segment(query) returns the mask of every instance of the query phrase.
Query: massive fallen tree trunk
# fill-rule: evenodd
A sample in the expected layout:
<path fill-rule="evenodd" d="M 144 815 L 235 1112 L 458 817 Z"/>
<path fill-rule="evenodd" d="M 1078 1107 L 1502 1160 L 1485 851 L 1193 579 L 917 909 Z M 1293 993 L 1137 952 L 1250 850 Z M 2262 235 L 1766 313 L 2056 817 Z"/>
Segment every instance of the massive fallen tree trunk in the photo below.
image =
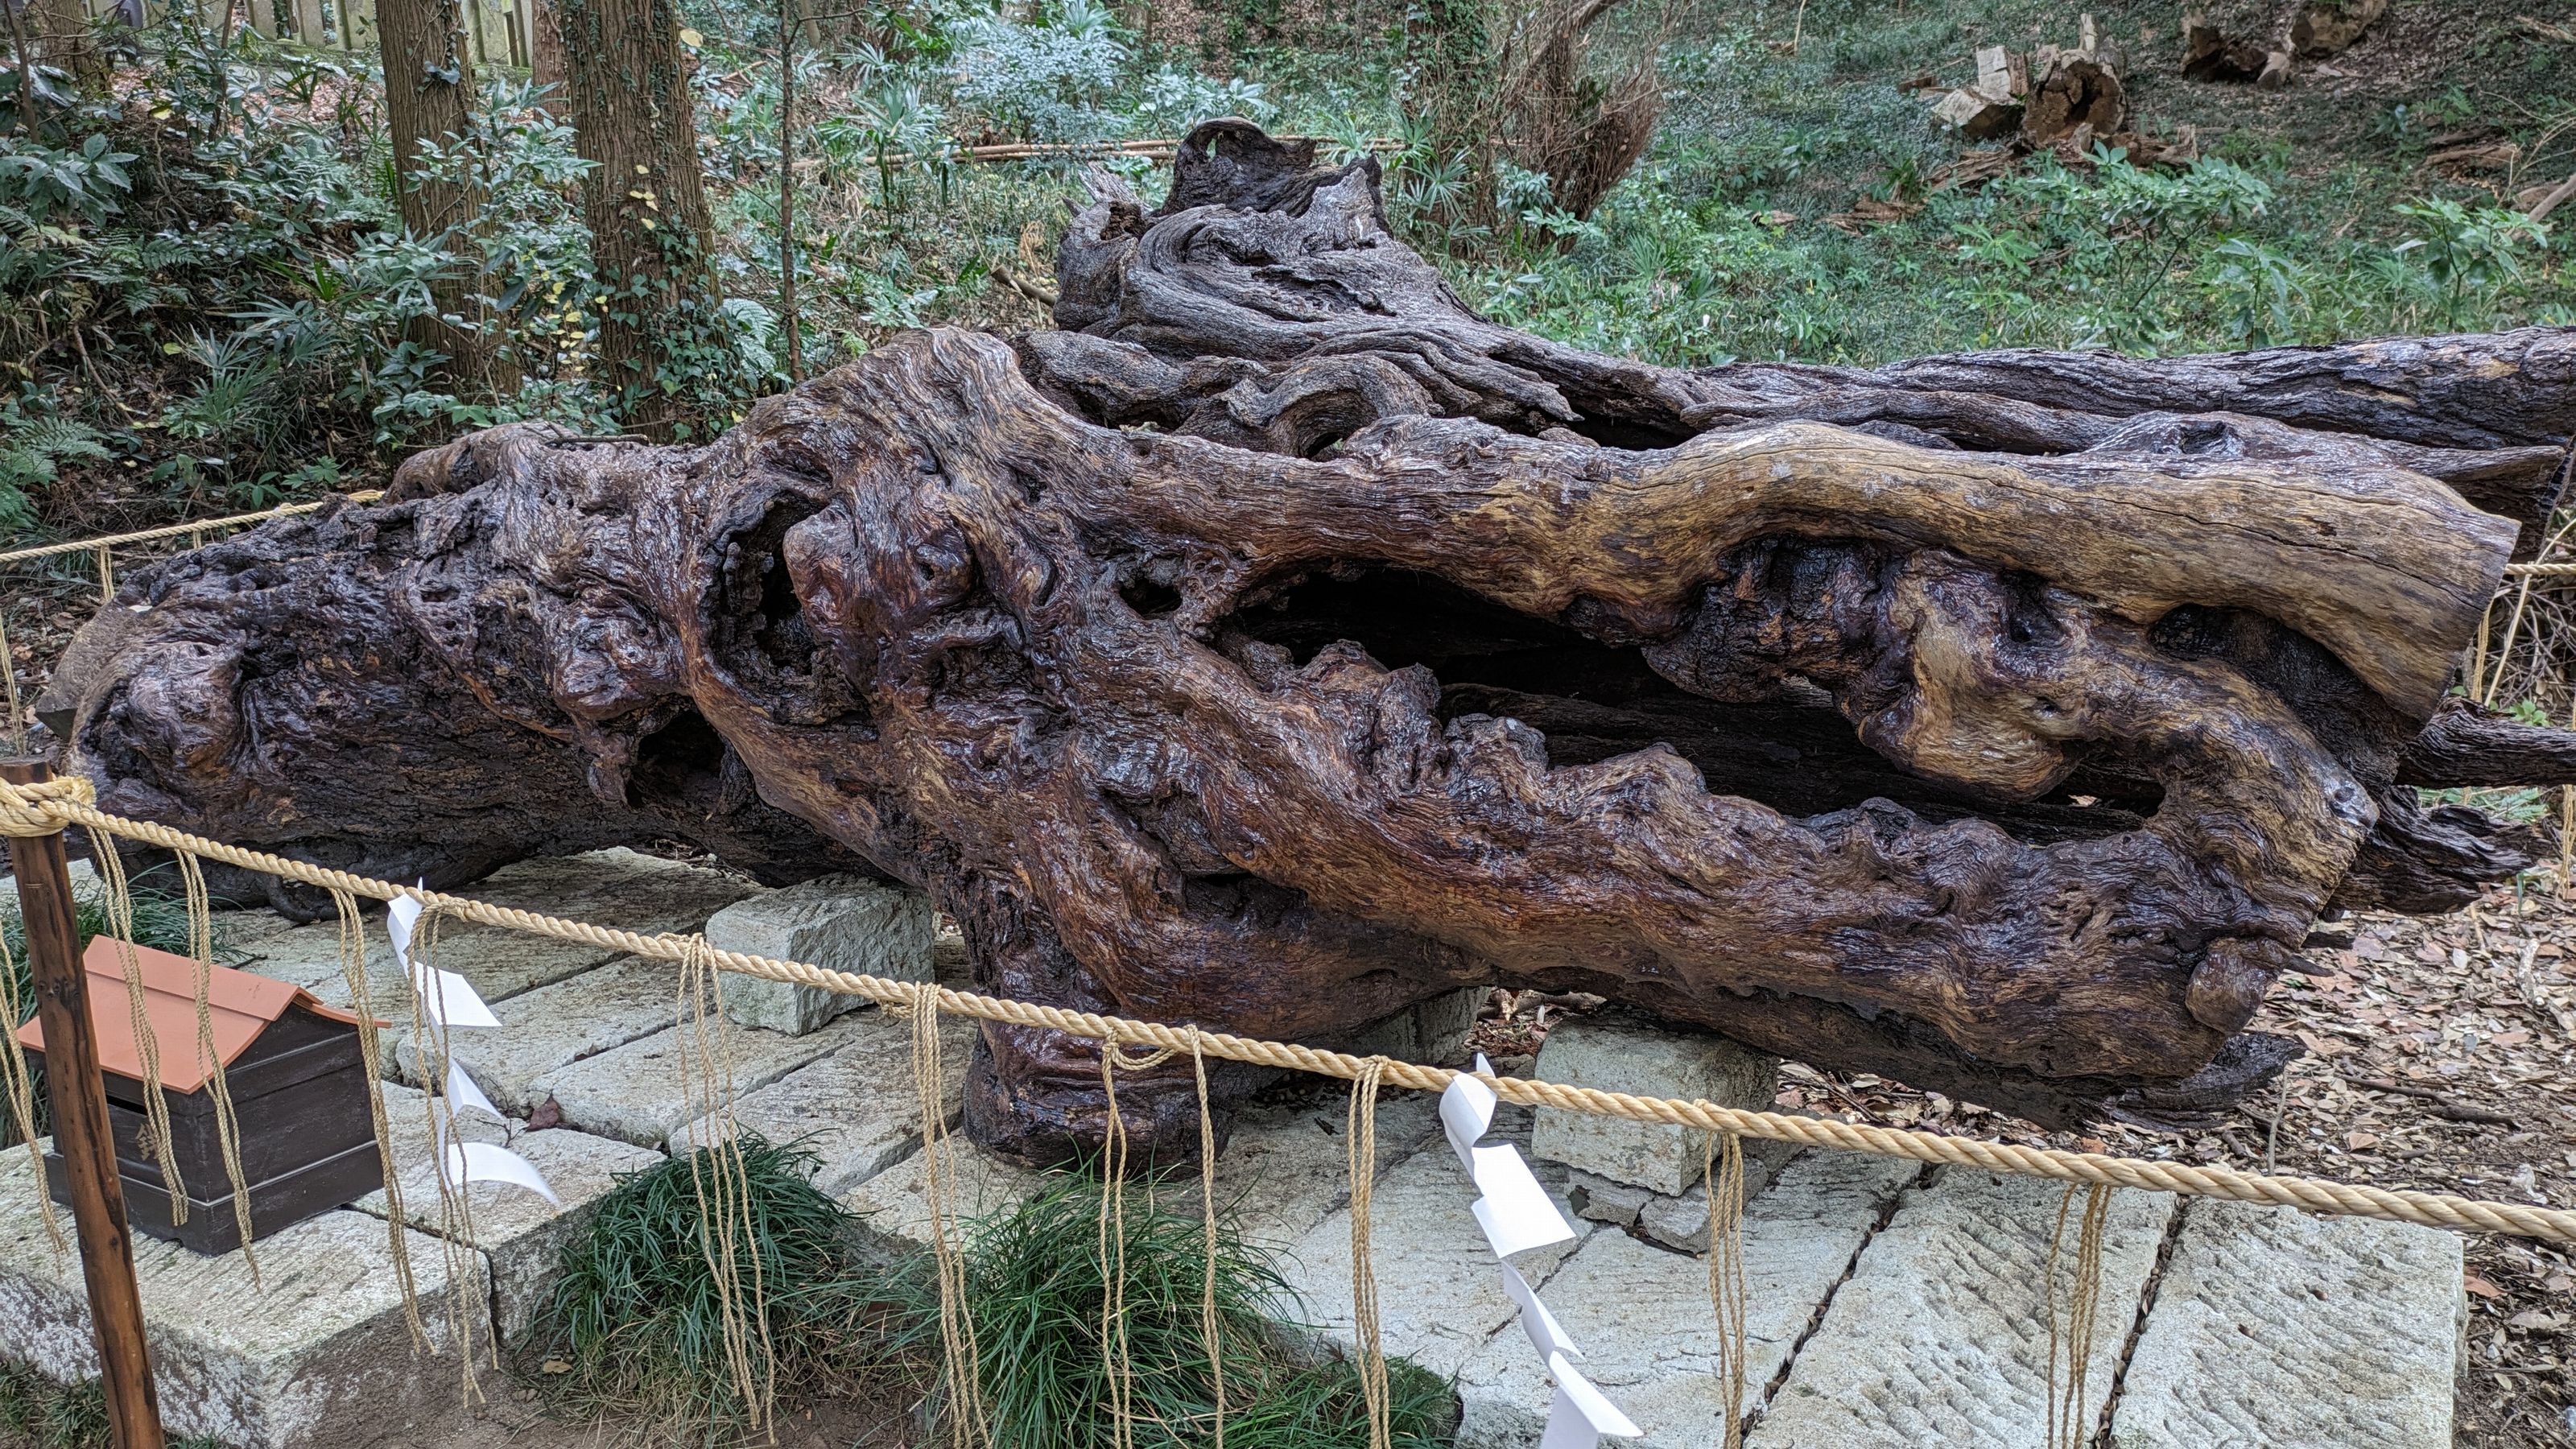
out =
<path fill-rule="evenodd" d="M 2562 741 L 2435 709 L 2514 544 L 2517 520 L 2473 507 L 2424 468 L 2554 442 L 2546 377 L 2486 418 L 2441 357 L 2564 359 L 2563 333 L 2381 348 L 2428 403 L 2335 431 L 2253 415 L 2292 396 L 2274 363 L 2185 358 L 2158 394 L 2099 360 L 2100 394 L 2025 358 L 1860 372 L 1786 367 L 1681 373 L 1574 352 L 1481 323 L 1376 225 L 1372 165 L 1326 173 L 1230 124 L 1192 138 L 1168 205 L 1152 215 L 1111 192 L 1068 240 L 1059 331 L 1017 340 L 917 333 L 757 409 L 734 433 L 696 450 L 604 443 L 525 424 L 473 435 L 407 463 L 387 503 L 280 522 L 135 574 L 82 640 L 47 708 L 109 807 L 376 873 L 458 882 L 536 848 L 677 835 L 781 876 L 852 862 L 925 887 L 960 921 L 988 990 L 1276 1037 L 1330 1042 L 1436 992 L 1487 981 L 1592 991 L 1812 1062 L 1874 1069 L 2047 1121 L 2170 1120 L 2235 1100 L 2295 1051 L 2245 1027 L 2319 915 L 2342 903 L 2442 908 L 2528 861 L 2521 842 L 2471 811 L 2418 809 L 2408 781 L 2570 771 Z M 1103 1108 L 1087 1043 L 988 1027 L 970 1079 L 969 1124 L 981 1141 L 1036 1158 L 1099 1139 Z M 1167 1147 L 1196 1141 L 1187 1063 L 1120 1087 L 1131 1130 Z M 2173 403 L 2190 387 L 2230 408 L 2187 415 L 2108 403 L 2109 392 Z M 2047 375 L 2045 402 L 2002 390 Z"/>

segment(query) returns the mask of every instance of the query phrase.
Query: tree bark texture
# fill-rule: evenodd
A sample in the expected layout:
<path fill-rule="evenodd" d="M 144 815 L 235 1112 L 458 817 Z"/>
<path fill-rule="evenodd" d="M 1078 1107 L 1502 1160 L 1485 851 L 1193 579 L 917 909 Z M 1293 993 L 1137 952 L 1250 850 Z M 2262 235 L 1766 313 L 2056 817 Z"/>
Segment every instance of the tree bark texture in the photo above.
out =
<path fill-rule="evenodd" d="M 558 0 L 527 0 L 528 9 L 531 80 L 537 85 L 549 88 L 544 98 L 546 109 L 559 111 L 565 104 L 565 89 L 568 77 Z"/>
<path fill-rule="evenodd" d="M 476 187 L 461 178 L 419 175 L 422 148 L 467 134 L 474 81 L 460 0 L 380 0 L 376 19 L 386 83 L 386 113 L 397 185 L 397 202 L 406 230 L 428 241 L 474 223 L 482 206 Z M 418 320 L 411 340 L 447 355 L 446 376 L 462 390 L 488 388 L 492 349 L 477 330 L 478 288 L 460 277 L 432 283 L 432 298 L 441 316 Z"/>
<path fill-rule="evenodd" d="M 585 216 L 591 231 L 599 324 L 598 379 L 622 399 L 625 422 L 646 435 L 666 438 L 691 421 L 688 380 L 722 341 L 715 310 L 723 298 L 713 272 L 711 215 L 703 186 L 680 17 L 674 0 L 558 0 L 556 14 L 566 75 L 566 98 L 581 155 L 596 164 L 584 177 Z"/>
<path fill-rule="evenodd" d="M 2045 1121 L 2186 1121 L 2257 1089 L 2297 1048 L 2244 1028 L 2321 913 L 2359 904 L 2446 910 L 2529 861 L 2533 843 L 2469 809 L 2421 809 L 2410 785 L 2576 779 L 2570 741 L 2441 702 L 2540 487 L 2496 494 L 2520 515 L 2481 510 L 2430 469 L 2562 446 L 2576 340 L 2567 331 L 2146 363 L 2020 353 L 1868 371 L 1775 365 L 1682 372 L 1584 353 L 1483 323 L 1378 225 L 1372 165 L 1328 171 L 1233 124 L 1192 137 L 1167 205 L 1149 214 L 1109 182 L 1064 247 L 1057 330 L 1016 339 L 920 332 L 775 399 L 705 448 L 600 443 L 525 424 L 473 434 L 407 462 L 386 502 L 278 522 L 135 574 L 78 641 L 42 711 L 113 809 L 384 875 L 452 883 L 542 850 L 676 835 L 781 879 L 853 865 L 927 888 L 962 925 L 985 990 L 1327 1044 L 1461 984 L 1581 989 L 1817 1064 L 1873 1070 Z M 1052 1033 L 987 1026 L 969 1080 L 973 1135 L 1030 1159 L 1096 1144 L 1106 1127 L 1092 1048 Z M 1121 1085 L 1130 1131 L 1175 1153 L 1196 1142 L 1188 1063 Z M 2447 385 L 2453 367 L 2483 369 L 2492 392 Z M 2369 427 L 2316 427 L 2337 406 Z"/>

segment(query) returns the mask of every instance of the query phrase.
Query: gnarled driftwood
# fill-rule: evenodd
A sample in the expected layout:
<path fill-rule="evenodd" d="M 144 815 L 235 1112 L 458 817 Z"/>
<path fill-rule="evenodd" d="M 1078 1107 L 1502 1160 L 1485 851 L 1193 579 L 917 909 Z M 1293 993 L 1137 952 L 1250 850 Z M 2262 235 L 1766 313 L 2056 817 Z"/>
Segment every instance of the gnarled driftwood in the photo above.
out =
<path fill-rule="evenodd" d="M 2410 784 L 2576 775 L 2565 741 L 2436 707 L 2517 538 L 2562 469 L 2571 341 L 2553 332 L 2152 363 L 2008 354 L 1860 370 L 1753 365 L 1688 373 L 1578 352 L 1481 322 L 1382 227 L 1372 161 L 1327 171 L 1236 122 L 1194 134 L 1162 209 L 1106 188 L 1065 243 L 1057 330 L 1015 340 L 920 332 L 762 406 L 728 436 L 694 450 L 586 442 L 534 424 L 476 433 L 407 463 L 387 503 L 282 521 L 128 577 L 47 705 L 109 807 L 356 868 L 450 884 L 532 850 L 677 835 L 782 876 L 857 863 L 930 890 L 961 923 L 987 990 L 1275 1037 L 1328 1041 L 1462 983 L 1583 989 L 1810 1061 L 1875 1069 L 2045 1120 L 2172 1120 L 2242 1096 L 2295 1050 L 2245 1027 L 2319 914 L 2340 903 L 2443 908 L 2529 858 L 2474 811 L 2418 809 Z M 1087 1042 L 987 1026 L 970 1076 L 969 1125 L 982 1141 L 1036 1158 L 1100 1137 L 1103 1111 Z M 1196 1141 L 1187 1062 L 1120 1087 L 1131 1130 L 1164 1147 Z M 2468 500 L 2440 479 L 2512 478 Z"/>

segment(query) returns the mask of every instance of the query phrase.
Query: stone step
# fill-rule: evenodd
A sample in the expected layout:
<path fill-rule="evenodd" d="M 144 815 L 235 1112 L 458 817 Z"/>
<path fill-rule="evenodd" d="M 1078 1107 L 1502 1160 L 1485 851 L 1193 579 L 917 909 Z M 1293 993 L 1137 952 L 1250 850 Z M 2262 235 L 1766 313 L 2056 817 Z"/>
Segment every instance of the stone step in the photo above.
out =
<path fill-rule="evenodd" d="M 512 998 L 495 1012 L 503 1026 L 453 1031 L 449 1050 L 496 1105 L 519 1116 L 532 1112 L 544 1096 L 535 1084 L 549 1073 L 673 1026 L 680 967 L 666 961 L 625 956 Z M 402 1023 L 387 1035 L 386 1075 L 417 1085 L 408 1010 L 395 1013 Z"/>
<path fill-rule="evenodd" d="M 1997 1449 L 2045 1449 L 2049 1345 L 2045 1269 L 2063 1188 L 2055 1183 L 1952 1167 L 1903 1193 L 1893 1219 L 1868 1244 L 1747 1442 L 1749 1449 L 1910 1449 L 1934 1443 L 1972 1443 Z M 2094 1406 L 2112 1388 L 2122 1349 L 2175 1204 L 2172 1196 L 2122 1191 L 2113 1194 L 2102 1249 L 2102 1286 L 2089 1369 Z M 2071 1282 L 2081 1196 L 2066 1228 L 2060 1281 Z"/>
<path fill-rule="evenodd" d="M 844 1043 L 830 1053 L 738 1097 L 731 1112 L 735 1125 L 779 1144 L 796 1143 L 820 1158 L 813 1181 L 822 1192 L 838 1197 L 916 1153 L 922 1142 L 921 1111 L 911 1064 L 912 1023 L 872 1008 L 841 1020 Z M 942 1017 L 943 1098 L 949 1123 L 955 1123 L 964 1073 L 977 1028 L 969 1018 Z M 713 1116 L 698 1118 L 673 1134 L 669 1144 L 675 1153 L 722 1138 Z"/>
<path fill-rule="evenodd" d="M 1348 1088 L 1310 1080 L 1292 1083 L 1252 1101 L 1238 1113 L 1227 1145 L 1219 1152 L 1215 1175 L 1216 1202 L 1251 1245 L 1274 1251 L 1290 1251 L 1330 1215 L 1348 1210 L 1347 1127 Z M 1377 1161 L 1381 1177 L 1439 1138 L 1435 1098 L 1422 1092 L 1386 1091 L 1377 1106 Z M 1157 1191 L 1168 1194 L 1172 1211 L 1193 1216 L 1201 1210 L 1195 1170 L 1180 1173 Z"/>
<path fill-rule="evenodd" d="M 933 1229 L 928 1176 L 929 1153 L 918 1151 L 842 1195 L 842 1204 L 860 1217 L 861 1233 L 888 1255 L 917 1255 L 930 1250 Z M 957 1137 L 949 1137 L 936 1152 L 946 1166 L 947 1220 L 944 1225 L 952 1244 L 958 1242 L 964 1219 L 1006 1212 L 1037 1194 L 1046 1184 L 1049 1174 L 1023 1167 L 976 1148 Z"/>
<path fill-rule="evenodd" d="M 926 894 L 853 875 L 836 875 L 754 895 L 717 911 L 704 928 L 709 943 L 720 949 L 881 978 L 910 981 L 932 981 L 939 915 Z M 866 999 L 783 981 L 739 976 L 727 980 L 725 1013 L 740 1024 L 796 1034 L 810 1031 L 827 1021 L 869 1005 Z"/>
<path fill-rule="evenodd" d="M 555 1280 L 562 1247 L 588 1226 L 602 1197 L 612 1190 L 619 1175 L 643 1170 L 666 1160 L 660 1152 L 567 1129 L 525 1130 L 523 1123 L 499 1124 L 469 1112 L 457 1126 L 458 1137 L 507 1145 L 541 1171 L 562 1202 L 560 1209 L 515 1184 L 467 1183 L 451 1219 L 434 1173 L 423 1093 L 390 1083 L 386 1088 L 388 1115 L 407 1222 L 416 1229 L 477 1248 L 490 1264 L 492 1318 L 506 1343 L 520 1342 Z M 381 1189 L 352 1205 L 353 1210 L 384 1218 L 390 1203 Z"/>
<path fill-rule="evenodd" d="M 2181 1228 L 2122 1384 L 2111 1427 L 2112 1449 L 2446 1449 L 2453 1443 L 2453 1389 L 2466 1317 L 2461 1239 L 2447 1232 L 2357 1218 L 2312 1218 L 2290 1210 L 2197 1199 L 2184 1205 Z"/>
<path fill-rule="evenodd" d="M 1460 1373 L 1501 1332 L 1519 1335 L 1517 1310 L 1471 1207 L 1478 1193 L 1443 1137 L 1387 1168 L 1374 1187 L 1370 1225 L 1382 1347 L 1442 1376 Z M 1317 1347 L 1346 1353 L 1354 1343 L 1351 1212 L 1347 1204 L 1327 1214 L 1293 1246 L 1280 1268 L 1297 1300 L 1281 1310 Z M 1550 1164 L 1532 1164 L 1577 1236 L 1571 1241 L 1518 1254 L 1512 1264 L 1545 1297 L 1549 1281 L 1601 1225 L 1575 1216 L 1564 1201 L 1564 1172 Z M 1500 1110 L 1488 1139 L 1527 1144 L 1528 1113 Z"/>
<path fill-rule="evenodd" d="M 694 1101 L 682 1067 L 697 1075 L 697 1028 L 682 1031 L 667 1026 L 657 1032 L 540 1075 L 528 1089 L 531 1097 L 554 1100 L 564 1125 L 644 1147 L 658 1148 L 706 1109 L 703 1101 Z M 864 1013 L 832 1022 L 800 1037 L 744 1027 L 718 1018 L 707 1026 L 720 1071 L 727 1074 L 738 1100 L 868 1034 L 867 1028 L 878 1024 Z M 900 1058 L 893 1069 L 909 1071 Z"/>
<path fill-rule="evenodd" d="M 133 1251 L 162 1416 L 173 1436 L 206 1435 L 238 1449 L 304 1449 L 375 1442 L 410 1430 L 421 1442 L 436 1442 L 458 1414 L 463 1367 L 453 1349 L 446 1256 L 437 1238 L 409 1231 L 406 1249 L 420 1294 L 419 1322 L 433 1350 L 416 1356 L 394 1272 L 387 1226 L 380 1217 L 345 1209 L 324 1214 L 255 1241 L 258 1282 L 241 1252 L 206 1258 L 174 1243 L 137 1236 Z M 0 1173 L 0 1354 L 64 1382 L 97 1375 L 85 1290 L 77 1255 L 53 1251 L 41 1223 L 35 1178 L 15 1150 Z M 489 1342 L 490 1271 L 481 1253 L 463 1254 L 463 1312 L 479 1351 Z M 67 1239 L 72 1229 L 66 1208 L 59 1213 Z M 497 1389 L 485 1359 L 485 1388 Z"/>
<path fill-rule="evenodd" d="M 457 892 L 488 902 L 647 934 L 697 931 L 714 912 L 759 890 L 758 886 L 729 874 L 615 848 L 574 856 L 517 862 Z M 439 926 L 434 964 L 465 976 L 488 1002 L 499 1002 L 587 970 L 622 955 L 616 949 L 451 920 Z M 334 918 L 291 930 L 247 948 L 254 959 L 244 969 L 294 982 L 331 1005 L 346 1006 L 350 1000 L 340 960 L 339 926 Z M 367 917 L 371 992 L 380 1015 L 400 1017 L 386 1005 L 406 1001 L 379 910 Z"/>
<path fill-rule="evenodd" d="M 1721 1438 L 1725 1405 L 1717 1373 L 1724 1350 L 1709 1292 L 1707 1261 L 1621 1232 L 1595 1232 L 1543 1287 L 1543 1300 L 1584 1355 L 1581 1369 L 1637 1423 L 1643 1437 L 1621 1443 L 1636 1449 L 1698 1449 Z M 1746 1275 L 1746 1410 L 1757 1405 L 1900 1191 L 1921 1174 L 1915 1164 L 1857 1154 L 1812 1150 L 1793 1159 L 1747 1206 L 1743 1232 Z M 1553 1398 L 1549 1380 L 1526 1335 L 1510 1326 L 1487 1341 L 1459 1371 L 1464 1413 L 1458 1449 L 1536 1444 Z"/>

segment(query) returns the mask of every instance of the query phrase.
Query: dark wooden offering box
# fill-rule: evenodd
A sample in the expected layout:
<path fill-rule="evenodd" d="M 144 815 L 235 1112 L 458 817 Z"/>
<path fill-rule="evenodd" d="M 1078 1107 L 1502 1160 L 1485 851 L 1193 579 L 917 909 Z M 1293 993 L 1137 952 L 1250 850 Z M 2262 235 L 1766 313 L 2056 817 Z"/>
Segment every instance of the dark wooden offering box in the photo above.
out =
<path fill-rule="evenodd" d="M 210 968 L 207 992 L 214 1040 L 232 1100 L 254 1236 L 261 1238 L 366 1195 L 382 1183 L 355 1016 L 329 1007 L 292 984 L 219 966 Z M 212 1255 L 241 1246 L 212 1088 L 212 1065 L 201 1051 L 194 999 L 195 962 L 167 952 L 135 947 L 157 1049 L 175 1159 L 187 1198 L 186 1222 L 173 1223 L 171 1195 L 145 1147 L 144 1072 L 132 1025 L 119 943 L 101 936 L 89 944 L 83 961 L 128 1216 L 134 1229 Z M 47 1152 L 48 1177 L 56 1200 L 68 1200 L 62 1158 Z M 39 1054 L 44 1046 L 38 1021 L 19 1028 L 21 1042 Z"/>

